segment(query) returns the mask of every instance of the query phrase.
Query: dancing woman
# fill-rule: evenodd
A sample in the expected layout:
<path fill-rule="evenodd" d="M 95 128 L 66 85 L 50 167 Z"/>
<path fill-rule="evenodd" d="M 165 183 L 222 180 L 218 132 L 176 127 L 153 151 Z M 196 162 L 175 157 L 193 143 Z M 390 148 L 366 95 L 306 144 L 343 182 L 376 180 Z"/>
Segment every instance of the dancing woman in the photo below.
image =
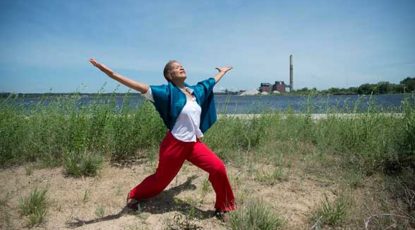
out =
<path fill-rule="evenodd" d="M 203 135 L 213 124 L 216 120 L 216 113 L 213 90 L 215 84 L 233 67 L 217 67 L 218 72 L 215 76 L 191 86 L 185 83 L 187 76 L 184 68 L 177 60 L 169 61 L 165 66 L 163 73 L 167 83 L 163 85 L 149 85 L 129 79 L 117 73 L 94 59 L 90 59 L 90 63 L 115 80 L 128 87 L 138 91 L 147 99 L 153 103 L 168 130 L 160 145 L 158 166 L 156 172 L 146 178 L 129 192 L 127 199 L 127 206 L 133 209 L 137 208 L 140 200 L 150 198 L 162 192 L 175 177 L 186 160 L 209 173 L 209 179 L 216 194 L 215 215 L 222 219 L 225 213 L 235 209 L 234 195 L 228 178 L 225 166 L 218 156 L 201 141 Z"/>

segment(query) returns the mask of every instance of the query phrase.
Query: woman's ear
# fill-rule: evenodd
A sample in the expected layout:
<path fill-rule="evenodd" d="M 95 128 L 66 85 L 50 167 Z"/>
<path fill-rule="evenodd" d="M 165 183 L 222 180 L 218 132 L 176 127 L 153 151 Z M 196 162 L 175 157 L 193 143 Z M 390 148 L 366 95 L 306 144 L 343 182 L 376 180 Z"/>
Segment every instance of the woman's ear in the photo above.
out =
<path fill-rule="evenodd" d="M 167 78 L 170 82 L 172 79 L 171 73 L 169 70 L 167 74 Z"/>

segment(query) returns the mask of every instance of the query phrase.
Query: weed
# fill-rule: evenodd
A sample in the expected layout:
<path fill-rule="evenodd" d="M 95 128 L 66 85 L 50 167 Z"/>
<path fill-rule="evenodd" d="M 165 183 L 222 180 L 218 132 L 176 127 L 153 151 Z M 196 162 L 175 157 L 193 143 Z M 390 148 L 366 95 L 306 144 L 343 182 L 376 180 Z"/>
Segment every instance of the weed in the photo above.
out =
<path fill-rule="evenodd" d="M 25 198 L 21 198 L 19 202 L 19 207 L 21 215 L 26 216 L 28 219 L 28 224 L 31 228 L 32 227 L 41 223 L 42 223 L 47 213 L 47 208 L 48 208 L 46 195 L 47 191 L 47 189 L 42 189 L 38 190 L 36 187 L 30 194 L 29 196 Z"/>
<path fill-rule="evenodd" d="M 314 223 L 313 227 L 316 228 L 320 228 L 320 227 L 325 225 L 336 226 L 342 223 L 345 219 L 347 215 L 347 211 L 350 205 L 346 197 L 345 196 L 341 196 L 332 202 L 330 202 L 327 196 L 328 195 L 325 195 L 325 199 L 323 200 L 321 205 L 319 209 L 317 209 L 311 219 Z"/>
<path fill-rule="evenodd" d="M 364 174 L 359 170 L 349 170 L 345 175 L 345 180 L 348 185 L 353 188 L 357 188 L 363 186 L 363 184 Z"/>
<path fill-rule="evenodd" d="M 229 224 L 231 229 L 244 230 L 258 229 L 259 230 L 272 230 L 279 229 L 283 226 L 283 221 L 278 215 L 273 212 L 269 206 L 262 201 L 256 200 L 250 200 L 245 203 L 242 207 L 235 211 L 230 213 L 230 220 Z"/>
<path fill-rule="evenodd" d="M 25 174 L 28 176 L 32 175 L 34 166 L 32 164 L 28 164 L 30 165 L 26 165 L 24 168 L 25 170 Z"/>
<path fill-rule="evenodd" d="M 76 177 L 85 176 L 96 176 L 98 172 L 98 171 L 102 166 L 103 161 L 103 157 L 102 156 L 98 154 L 86 153 L 83 154 L 75 152 L 68 152 L 64 157 L 64 167 L 66 174 Z"/>
<path fill-rule="evenodd" d="M 265 184 L 266 185 L 272 185 L 276 184 L 276 182 L 280 181 L 284 181 L 288 180 L 288 173 L 285 171 L 284 171 L 282 167 L 272 167 L 272 168 L 267 170 L 267 169 L 263 167 L 258 170 L 257 170 L 255 175 L 255 179 L 261 183 Z"/>
<path fill-rule="evenodd" d="M 83 198 L 82 199 L 83 203 L 85 203 L 89 201 L 90 197 L 90 192 L 87 188 L 84 192 Z"/>
<path fill-rule="evenodd" d="M 203 203 L 204 199 L 207 194 L 211 189 L 210 183 L 208 179 L 204 179 L 206 180 L 203 180 L 201 190 L 201 203 Z"/>
<path fill-rule="evenodd" d="M 105 208 L 101 205 L 100 205 L 96 208 L 95 213 L 95 215 L 99 218 L 100 218 L 104 217 L 105 213 Z"/>

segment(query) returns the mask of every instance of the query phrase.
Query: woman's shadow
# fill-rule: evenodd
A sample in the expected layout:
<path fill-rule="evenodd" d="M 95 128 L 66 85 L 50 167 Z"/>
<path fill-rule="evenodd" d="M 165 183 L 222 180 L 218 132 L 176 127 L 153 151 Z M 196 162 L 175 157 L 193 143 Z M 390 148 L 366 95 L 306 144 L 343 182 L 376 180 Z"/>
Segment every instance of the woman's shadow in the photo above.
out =
<path fill-rule="evenodd" d="M 66 223 L 67 227 L 74 228 L 79 227 L 83 225 L 96 223 L 106 221 L 117 219 L 124 215 L 129 214 L 136 214 L 142 212 L 148 212 L 152 214 L 159 214 L 168 212 L 173 211 L 178 211 L 185 215 L 189 214 L 189 212 L 192 212 L 192 216 L 201 219 L 205 219 L 210 218 L 214 216 L 214 211 L 206 211 L 199 209 L 193 205 L 179 199 L 175 199 L 174 197 L 181 192 L 187 190 L 195 190 L 196 186 L 191 183 L 197 176 L 192 176 L 187 178 L 186 182 L 178 186 L 171 188 L 168 190 L 164 191 L 157 196 L 153 198 L 141 201 L 138 210 L 134 211 L 125 206 L 121 211 L 115 214 L 109 215 L 102 217 L 94 219 L 88 220 L 83 220 L 78 218 L 74 218 L 74 220 Z"/>

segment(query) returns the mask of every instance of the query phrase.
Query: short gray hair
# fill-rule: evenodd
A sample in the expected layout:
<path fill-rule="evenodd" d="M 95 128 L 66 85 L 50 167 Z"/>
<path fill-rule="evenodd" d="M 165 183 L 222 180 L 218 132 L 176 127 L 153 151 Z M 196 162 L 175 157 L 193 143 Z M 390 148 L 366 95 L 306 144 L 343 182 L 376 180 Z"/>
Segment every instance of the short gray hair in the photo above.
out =
<path fill-rule="evenodd" d="M 165 66 L 163 72 L 163 74 L 166 80 L 170 82 L 170 79 L 168 77 L 170 71 L 172 67 L 173 62 L 174 63 L 176 63 L 179 61 L 175 60 L 170 60 Z"/>

